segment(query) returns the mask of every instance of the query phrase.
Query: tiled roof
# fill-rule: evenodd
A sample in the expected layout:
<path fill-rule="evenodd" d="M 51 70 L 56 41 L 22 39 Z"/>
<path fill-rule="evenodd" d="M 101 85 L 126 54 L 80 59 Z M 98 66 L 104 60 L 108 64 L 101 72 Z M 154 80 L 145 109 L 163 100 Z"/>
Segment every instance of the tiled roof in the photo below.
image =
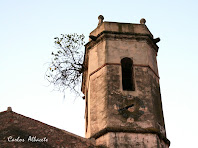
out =
<path fill-rule="evenodd" d="M 28 148 L 35 147 L 44 147 L 51 148 L 49 147 L 78 148 L 93 148 L 95 144 L 94 145 L 94 140 L 87 139 L 71 133 L 57 128 L 46 124 L 37 120 L 30 118 L 14 112 L 9 108 L 7 111 L 0 112 L 0 147 L 30 147 Z"/>

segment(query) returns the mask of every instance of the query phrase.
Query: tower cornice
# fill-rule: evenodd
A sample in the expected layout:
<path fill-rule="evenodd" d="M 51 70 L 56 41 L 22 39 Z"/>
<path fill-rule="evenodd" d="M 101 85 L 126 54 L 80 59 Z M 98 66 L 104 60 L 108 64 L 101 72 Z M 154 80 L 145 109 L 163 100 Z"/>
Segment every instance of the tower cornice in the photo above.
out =
<path fill-rule="evenodd" d="M 148 34 L 140 33 L 122 32 L 110 31 L 102 31 L 104 32 L 100 32 L 97 36 L 93 36 L 97 38 L 96 39 L 94 42 L 94 40 L 90 40 L 85 46 L 86 50 L 87 48 L 88 50 L 96 45 L 100 42 L 104 40 L 105 39 L 116 40 L 114 39 L 128 40 L 145 41 L 149 44 L 148 45 L 156 51 L 156 53 L 158 52 L 158 48 L 159 48 L 156 44 L 153 38 L 152 39 L 152 35 Z"/>
<path fill-rule="evenodd" d="M 99 132 L 91 136 L 90 138 L 94 138 L 96 139 L 103 135 L 104 135 L 109 132 L 115 132 L 130 133 L 134 133 L 149 134 L 154 134 L 158 135 L 161 140 L 162 140 L 167 144 L 169 145 L 167 146 L 170 146 L 170 142 L 169 139 L 165 138 L 167 137 L 165 136 L 161 133 L 159 129 L 155 128 L 139 129 L 135 129 L 123 128 L 121 129 L 113 127 L 107 127 L 109 128 L 105 128 Z"/>

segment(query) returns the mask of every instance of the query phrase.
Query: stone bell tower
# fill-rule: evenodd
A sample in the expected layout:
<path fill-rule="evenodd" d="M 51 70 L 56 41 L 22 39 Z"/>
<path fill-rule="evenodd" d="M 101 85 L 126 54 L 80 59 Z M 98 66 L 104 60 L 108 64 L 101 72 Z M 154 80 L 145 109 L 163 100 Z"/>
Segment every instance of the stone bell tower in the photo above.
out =
<path fill-rule="evenodd" d="M 90 40 L 85 46 L 85 51 L 84 64 L 87 69 L 83 74 L 82 90 L 85 95 L 86 105 L 86 138 L 96 138 L 96 145 L 113 148 L 169 148 L 170 142 L 166 137 L 165 127 L 162 108 L 157 62 L 156 58 L 158 50 L 158 46 L 156 44 L 161 39 L 157 38 L 155 40 L 145 24 L 147 20 L 141 19 L 139 24 L 126 23 L 108 22 L 103 22 L 104 17 L 101 15 L 98 17 L 99 21 L 97 28 L 90 33 Z"/>

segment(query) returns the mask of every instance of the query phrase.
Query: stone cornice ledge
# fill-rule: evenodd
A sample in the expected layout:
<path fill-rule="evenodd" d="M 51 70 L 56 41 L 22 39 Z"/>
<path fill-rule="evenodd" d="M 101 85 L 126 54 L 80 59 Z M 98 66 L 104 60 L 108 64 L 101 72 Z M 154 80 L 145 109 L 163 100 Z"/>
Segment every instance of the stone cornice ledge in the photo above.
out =
<path fill-rule="evenodd" d="M 161 133 L 159 129 L 154 128 L 150 128 L 142 129 L 141 128 L 135 129 L 123 128 L 123 129 L 112 127 L 108 127 L 103 129 L 97 133 L 93 134 L 90 138 L 94 138 L 96 139 L 110 132 L 119 132 L 130 133 L 134 133 L 147 134 L 145 133 L 150 134 L 148 133 L 153 134 L 159 135 L 157 136 L 167 144 L 170 146 L 170 142 L 166 137 L 165 135 Z"/>
<path fill-rule="evenodd" d="M 105 31 L 102 32 L 96 36 L 96 41 L 90 40 L 92 41 L 90 41 L 85 45 L 86 49 L 90 49 L 91 48 L 97 44 L 105 39 L 128 39 L 132 40 L 132 39 L 141 41 L 142 40 L 146 40 L 151 47 L 152 47 L 157 53 L 159 48 L 154 41 L 154 40 L 151 35 L 147 34 L 136 33 L 122 32 Z"/>

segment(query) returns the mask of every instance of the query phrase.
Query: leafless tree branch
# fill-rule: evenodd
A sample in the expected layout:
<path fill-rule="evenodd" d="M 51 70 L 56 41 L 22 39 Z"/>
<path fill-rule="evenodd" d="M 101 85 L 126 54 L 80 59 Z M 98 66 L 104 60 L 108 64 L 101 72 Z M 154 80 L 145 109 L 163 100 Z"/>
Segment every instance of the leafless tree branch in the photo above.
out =
<path fill-rule="evenodd" d="M 61 34 L 61 37 L 56 37 L 54 42 L 56 47 L 58 51 L 56 53 L 52 52 L 52 56 L 53 56 L 51 64 L 48 68 L 46 72 L 46 77 L 49 82 L 54 85 L 54 86 L 56 90 L 65 91 L 65 89 L 69 89 L 76 94 L 80 94 L 80 90 L 78 88 L 79 85 L 81 85 L 82 78 L 82 74 L 85 69 L 84 65 L 83 64 L 83 58 L 84 54 L 81 48 L 84 44 L 84 35 L 72 34 Z"/>

